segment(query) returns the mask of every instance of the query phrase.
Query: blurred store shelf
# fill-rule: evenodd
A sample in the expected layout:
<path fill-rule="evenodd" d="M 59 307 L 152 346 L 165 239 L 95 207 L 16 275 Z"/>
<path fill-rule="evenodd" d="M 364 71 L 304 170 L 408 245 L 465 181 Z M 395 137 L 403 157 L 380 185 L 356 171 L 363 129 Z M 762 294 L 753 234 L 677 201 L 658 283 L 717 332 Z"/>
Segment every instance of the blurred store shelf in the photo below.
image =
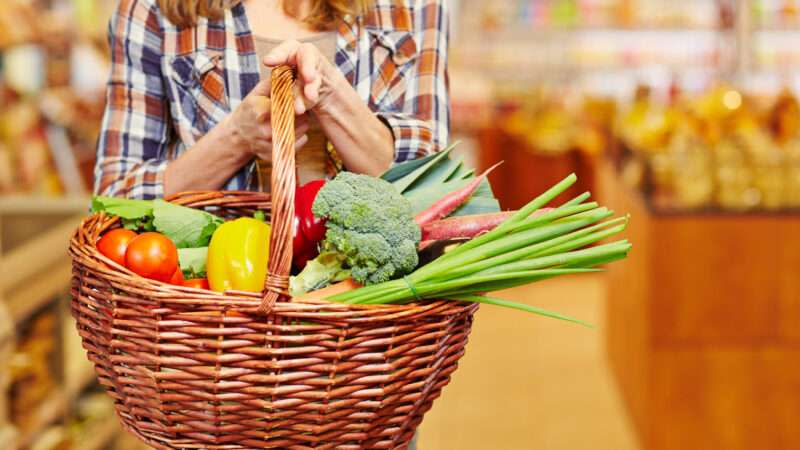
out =
<path fill-rule="evenodd" d="M 608 323 L 607 344 L 612 367 L 644 447 L 649 450 L 674 450 L 690 448 L 740 450 L 760 448 L 796 450 L 800 432 L 793 424 L 800 406 L 796 393 L 800 370 L 797 364 L 800 315 L 797 299 L 800 283 L 793 268 L 798 268 L 800 215 L 783 212 L 761 214 L 687 210 L 668 215 L 648 206 L 640 193 L 624 184 L 612 166 L 604 163 L 600 172 L 603 201 L 612 208 L 632 214 L 626 234 L 635 247 L 627 259 L 608 268 Z"/>
<path fill-rule="evenodd" d="M 82 391 L 95 382 L 96 378 L 95 372 L 91 364 L 87 360 L 87 364 L 80 365 L 78 370 L 73 373 L 66 372 L 65 377 L 64 390 L 68 398 L 73 401 L 80 395 Z M 84 357 L 83 352 L 76 356 Z M 73 332 L 70 328 L 69 332 Z"/>
<path fill-rule="evenodd" d="M 36 408 L 32 416 L 33 420 L 30 426 L 25 429 L 21 430 L 17 443 L 17 448 L 23 449 L 28 447 L 36 441 L 44 430 L 58 419 L 65 414 L 67 403 L 63 395 L 57 393 L 51 396 Z"/>
<path fill-rule="evenodd" d="M 71 271 L 71 265 L 66 250 L 66 245 L 81 217 L 73 215 L 23 243 L 17 242 L 8 242 L 0 243 L 0 250 L 14 245 L 9 252 L 0 253 L 0 272 L 3 276 L 0 280 L 0 293 L 15 323 L 21 322 L 64 289 L 68 284 Z"/>
<path fill-rule="evenodd" d="M 87 212 L 91 205 L 91 198 L 88 196 L 67 196 L 63 197 L 47 196 L 37 196 L 16 194 L 10 195 L 0 196 L 0 215 L 5 214 L 28 214 L 47 215 L 71 213 L 77 214 Z"/>
<path fill-rule="evenodd" d="M 108 447 L 110 441 L 122 431 L 117 421 L 116 415 L 111 415 L 99 421 L 93 425 L 88 427 L 82 435 L 82 439 L 78 440 L 71 449 L 73 450 L 102 450 Z"/>
<path fill-rule="evenodd" d="M 83 419 L 85 398 L 97 388 L 93 366 L 87 360 L 68 310 L 68 295 L 71 272 L 71 264 L 67 251 L 67 243 L 91 201 L 85 197 L 48 198 L 44 197 L 14 196 L 0 198 L 0 314 L 0 318 L 12 330 L 9 339 L 0 338 L 0 349 L 9 344 L 12 356 L 0 355 L 11 363 L 0 367 L 0 405 L 13 405 L 11 416 L 0 413 L 0 428 L 8 437 L 1 440 L 4 450 L 27 450 L 46 449 L 93 450 L 107 449 L 121 432 L 114 413 L 111 399 L 102 394 L 94 400 L 105 412 L 98 417 Z M 48 387 L 46 392 L 36 395 L 29 405 L 13 396 L 24 395 L 43 380 Z M 43 319 L 52 325 L 42 328 Z"/>

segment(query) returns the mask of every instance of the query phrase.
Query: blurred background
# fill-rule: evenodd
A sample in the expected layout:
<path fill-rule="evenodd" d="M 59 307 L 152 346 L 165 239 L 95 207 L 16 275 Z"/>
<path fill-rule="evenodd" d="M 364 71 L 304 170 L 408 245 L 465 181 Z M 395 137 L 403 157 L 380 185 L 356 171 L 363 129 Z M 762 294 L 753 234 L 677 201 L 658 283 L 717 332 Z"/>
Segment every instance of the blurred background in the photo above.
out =
<path fill-rule="evenodd" d="M 591 190 L 600 201 L 633 218 L 627 235 L 635 247 L 628 259 L 602 274 L 559 279 L 504 293 L 507 297 L 572 315 L 598 325 L 594 330 L 486 307 L 478 315 L 466 357 L 421 428 L 421 450 L 524 449 L 796 449 L 800 443 L 800 346 L 800 213 L 800 0 L 450 0 L 453 29 L 451 47 L 452 128 L 462 156 L 483 169 L 498 159 L 507 162 L 490 177 L 504 208 L 516 208 L 570 172 L 579 174 L 579 190 Z M 68 238 L 89 204 L 94 153 L 109 65 L 104 34 L 115 0 L 2 0 L 0 12 L 0 362 L 0 448 L 12 450 L 102 450 L 143 448 L 117 428 L 111 401 L 96 386 L 68 312 L 70 263 L 65 250 Z"/>

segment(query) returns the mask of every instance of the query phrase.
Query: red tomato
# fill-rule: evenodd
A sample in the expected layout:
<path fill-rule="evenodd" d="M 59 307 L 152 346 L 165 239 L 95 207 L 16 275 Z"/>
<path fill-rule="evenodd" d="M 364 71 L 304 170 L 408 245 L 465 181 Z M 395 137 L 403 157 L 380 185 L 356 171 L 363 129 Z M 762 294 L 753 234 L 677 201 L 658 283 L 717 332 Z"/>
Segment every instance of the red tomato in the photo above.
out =
<path fill-rule="evenodd" d="M 192 279 L 186 280 L 183 284 L 184 286 L 198 289 L 202 289 L 209 290 L 209 284 L 206 278 L 200 279 Z"/>
<path fill-rule="evenodd" d="M 102 254 L 118 264 L 125 266 L 125 253 L 130 241 L 138 235 L 134 232 L 123 228 L 119 228 L 110 231 L 104 234 L 97 243 L 97 248 Z"/>
<path fill-rule="evenodd" d="M 166 282 L 170 280 L 178 267 L 178 253 L 175 244 L 168 238 L 160 233 L 146 232 L 135 237 L 129 244 L 125 256 L 126 266 L 135 273 L 144 277 Z"/>
<path fill-rule="evenodd" d="M 184 279 L 183 272 L 179 266 L 171 277 L 169 281 L 170 284 L 181 286 L 183 285 L 185 280 Z"/>

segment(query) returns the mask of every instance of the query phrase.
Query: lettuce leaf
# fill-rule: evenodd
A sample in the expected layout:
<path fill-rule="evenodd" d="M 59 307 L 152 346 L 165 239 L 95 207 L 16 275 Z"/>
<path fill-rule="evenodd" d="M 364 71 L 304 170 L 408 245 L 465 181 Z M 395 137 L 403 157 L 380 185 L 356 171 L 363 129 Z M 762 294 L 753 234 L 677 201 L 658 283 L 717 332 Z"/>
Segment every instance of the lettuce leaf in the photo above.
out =
<path fill-rule="evenodd" d="M 178 249 L 179 263 L 180 267 L 184 274 L 192 278 L 204 277 L 206 272 L 206 265 L 207 261 L 208 247 L 202 247 L 198 248 L 182 248 Z"/>
<path fill-rule="evenodd" d="M 178 248 L 195 248 L 208 246 L 210 239 L 217 227 L 223 223 L 223 219 L 201 210 L 194 209 L 173 204 L 159 199 L 153 202 L 153 213 L 154 219 L 153 224 L 156 230 L 168 236 Z"/>
<path fill-rule="evenodd" d="M 100 196 L 95 196 L 92 201 L 92 212 L 104 212 L 110 215 L 117 216 L 123 219 L 133 220 L 145 218 L 153 215 L 153 202 L 144 200 L 135 200 L 120 198 Z"/>
<path fill-rule="evenodd" d="M 123 227 L 137 231 L 157 231 L 169 237 L 178 248 L 196 248 L 208 246 L 212 235 L 218 226 L 222 224 L 224 220 L 207 212 L 170 203 L 160 199 L 151 201 L 98 196 L 93 198 L 92 205 L 92 212 L 104 212 L 121 218 Z"/>

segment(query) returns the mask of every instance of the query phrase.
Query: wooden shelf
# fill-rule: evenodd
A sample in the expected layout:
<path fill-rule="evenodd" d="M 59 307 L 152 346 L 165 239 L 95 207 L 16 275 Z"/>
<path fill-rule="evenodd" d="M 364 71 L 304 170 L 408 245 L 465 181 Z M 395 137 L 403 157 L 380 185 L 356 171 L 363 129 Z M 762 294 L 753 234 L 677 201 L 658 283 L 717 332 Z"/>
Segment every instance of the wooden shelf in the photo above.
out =
<path fill-rule="evenodd" d="M 13 292 L 4 295 L 4 300 L 15 323 L 19 324 L 28 318 L 39 309 L 51 302 L 61 294 L 66 293 L 71 275 L 71 265 L 68 260 L 48 267 L 46 272 L 38 275 L 29 281 L 13 289 Z"/>
<path fill-rule="evenodd" d="M 607 346 L 610 363 L 645 449 L 658 450 L 702 448 L 794 450 L 800 439 L 798 428 L 781 426 L 796 420 L 796 380 L 800 378 L 800 369 L 796 364 L 799 339 L 800 304 L 796 301 L 800 283 L 793 270 L 783 269 L 797 266 L 800 244 L 796 231 L 800 225 L 800 216 L 793 214 L 753 214 L 707 213 L 653 214 L 640 194 L 624 185 L 612 165 L 603 163 L 599 172 L 602 202 L 613 210 L 629 212 L 631 219 L 625 234 L 634 246 L 627 258 L 607 267 Z M 730 433 L 758 426 L 759 433 Z"/>
<path fill-rule="evenodd" d="M 91 204 L 91 197 L 87 196 L 50 197 L 44 196 L 13 195 L 0 197 L 0 214 L 45 214 L 49 215 L 56 214 L 83 214 L 89 211 Z"/>
<path fill-rule="evenodd" d="M 60 293 L 65 292 L 71 275 L 71 264 L 66 250 L 67 244 L 81 216 L 74 216 L 34 239 L 17 247 L 12 251 L 0 256 L 0 271 L 3 275 L 0 279 L 0 294 L 16 324 L 23 321 L 42 306 L 50 301 Z"/>

